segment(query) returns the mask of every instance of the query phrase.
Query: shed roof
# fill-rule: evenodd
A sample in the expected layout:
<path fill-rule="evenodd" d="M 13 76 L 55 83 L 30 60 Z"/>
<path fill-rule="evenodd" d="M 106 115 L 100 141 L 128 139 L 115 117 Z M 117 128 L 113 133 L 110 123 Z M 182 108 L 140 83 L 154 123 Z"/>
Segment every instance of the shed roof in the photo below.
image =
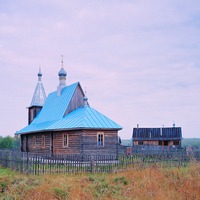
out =
<path fill-rule="evenodd" d="M 182 134 L 181 127 L 164 127 L 160 128 L 134 128 L 133 131 L 132 139 L 135 140 L 167 140 L 178 139 L 182 139 Z"/>

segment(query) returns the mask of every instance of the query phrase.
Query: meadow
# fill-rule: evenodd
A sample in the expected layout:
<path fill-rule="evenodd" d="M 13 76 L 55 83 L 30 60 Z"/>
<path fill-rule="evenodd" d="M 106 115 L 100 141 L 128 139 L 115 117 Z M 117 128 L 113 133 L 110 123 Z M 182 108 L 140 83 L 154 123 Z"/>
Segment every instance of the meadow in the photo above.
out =
<path fill-rule="evenodd" d="M 163 168 L 155 166 L 147 167 L 148 168 L 127 169 L 117 173 L 107 174 L 87 174 L 85 173 L 81 174 L 39 175 L 41 176 L 31 175 L 25 175 L 6 169 L 0 168 L 0 199 L 27 199 L 31 200 L 72 199 L 72 200 L 79 199 L 83 200 L 86 199 L 90 200 L 95 199 L 99 199 L 132 200 L 132 199 L 139 200 L 155 199 L 156 200 L 172 200 L 193 199 L 195 200 L 200 199 L 200 163 L 191 163 L 185 167 L 173 167 Z"/>

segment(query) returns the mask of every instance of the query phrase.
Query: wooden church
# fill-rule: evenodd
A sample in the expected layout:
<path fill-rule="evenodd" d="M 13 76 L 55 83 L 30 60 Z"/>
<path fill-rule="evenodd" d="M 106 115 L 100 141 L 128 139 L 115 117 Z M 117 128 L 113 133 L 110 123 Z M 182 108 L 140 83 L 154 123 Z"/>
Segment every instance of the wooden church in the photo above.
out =
<path fill-rule="evenodd" d="M 21 152 L 27 152 L 51 154 L 57 155 L 60 154 L 97 155 L 118 155 L 118 131 L 122 129 L 122 127 L 107 117 L 91 107 L 90 106 L 79 82 L 70 85 L 66 85 L 66 78 L 67 74 L 63 67 L 62 67 L 58 74 L 59 78 L 59 84 L 56 91 L 49 94 L 47 98 L 45 92 L 42 82 L 42 74 L 40 69 L 38 76 L 38 81 L 32 100 L 31 104 L 28 108 L 28 125 L 16 133 L 16 135 L 20 135 L 21 139 Z"/>

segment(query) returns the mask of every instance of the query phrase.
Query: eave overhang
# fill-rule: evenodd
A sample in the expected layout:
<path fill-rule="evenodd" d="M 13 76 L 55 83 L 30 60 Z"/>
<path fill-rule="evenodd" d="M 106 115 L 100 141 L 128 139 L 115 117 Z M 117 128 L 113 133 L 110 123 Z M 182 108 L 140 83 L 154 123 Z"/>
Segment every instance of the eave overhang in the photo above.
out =
<path fill-rule="evenodd" d="M 60 129 L 48 129 L 42 130 L 32 131 L 20 133 L 17 133 L 16 131 L 15 135 L 22 135 L 29 134 L 40 133 L 55 132 L 71 131 L 84 130 L 91 130 L 106 131 L 118 131 L 123 129 L 121 128 L 94 128 L 80 127 L 76 127 L 78 128 L 74 128 Z"/>

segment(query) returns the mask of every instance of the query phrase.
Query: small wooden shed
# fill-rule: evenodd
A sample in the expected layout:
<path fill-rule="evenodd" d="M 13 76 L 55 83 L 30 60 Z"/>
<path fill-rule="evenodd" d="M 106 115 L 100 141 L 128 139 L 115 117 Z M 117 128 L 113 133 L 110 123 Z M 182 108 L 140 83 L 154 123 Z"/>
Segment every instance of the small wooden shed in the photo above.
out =
<path fill-rule="evenodd" d="M 166 146 L 170 147 L 173 146 L 177 147 L 181 147 L 182 134 L 181 127 L 175 127 L 175 125 L 172 127 L 153 128 L 140 128 L 138 127 L 133 129 L 132 140 L 132 141 L 133 146 L 149 145 L 150 146 Z"/>

